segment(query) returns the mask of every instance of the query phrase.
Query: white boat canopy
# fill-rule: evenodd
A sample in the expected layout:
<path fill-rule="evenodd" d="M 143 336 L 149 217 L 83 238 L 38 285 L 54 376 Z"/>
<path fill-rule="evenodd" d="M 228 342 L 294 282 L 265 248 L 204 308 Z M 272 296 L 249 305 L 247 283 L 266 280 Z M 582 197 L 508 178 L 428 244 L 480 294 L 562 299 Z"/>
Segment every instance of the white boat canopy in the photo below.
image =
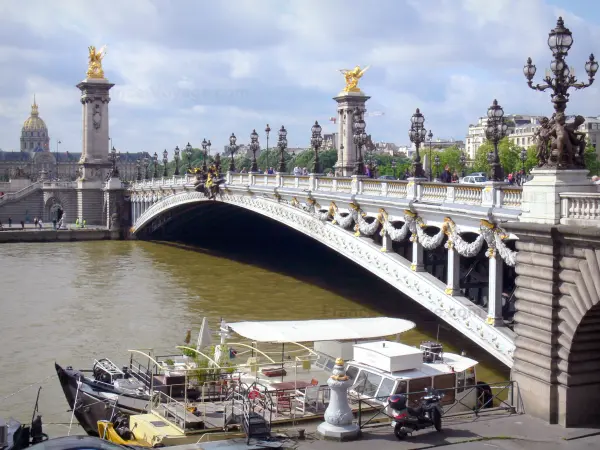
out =
<path fill-rule="evenodd" d="M 414 322 L 402 319 L 383 317 L 370 318 L 331 319 L 313 320 L 289 321 L 248 321 L 227 324 L 231 330 L 243 337 L 256 342 L 282 343 L 356 340 L 384 337 L 402 333 L 412 329 L 416 326 Z"/>

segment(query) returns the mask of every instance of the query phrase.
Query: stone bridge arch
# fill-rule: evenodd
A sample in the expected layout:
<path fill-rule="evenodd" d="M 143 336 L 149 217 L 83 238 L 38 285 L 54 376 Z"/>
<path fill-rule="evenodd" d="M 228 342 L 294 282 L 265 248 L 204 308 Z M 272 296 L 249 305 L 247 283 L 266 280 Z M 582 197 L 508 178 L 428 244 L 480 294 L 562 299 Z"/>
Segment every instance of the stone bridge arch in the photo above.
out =
<path fill-rule="evenodd" d="M 510 335 L 486 323 L 486 313 L 477 308 L 465 297 L 456 297 L 446 293 L 446 285 L 426 272 L 416 272 L 411 269 L 411 264 L 399 255 L 391 252 L 382 252 L 380 247 L 370 239 L 358 237 L 351 231 L 317 218 L 318 213 L 310 213 L 291 203 L 264 196 L 226 193 L 222 195 L 219 201 L 246 209 L 267 217 L 303 233 L 351 260 L 390 284 L 432 312 L 507 365 L 512 367 L 512 358 L 514 346 Z M 133 235 L 142 235 L 154 232 L 171 220 L 178 209 L 209 201 L 202 193 L 191 191 L 156 198 L 155 204 L 145 195 L 137 197 L 132 195 L 132 206 L 134 210 L 143 205 L 142 215 L 134 213 L 137 218 L 131 230 Z"/>
<path fill-rule="evenodd" d="M 61 209 L 67 220 L 74 221 L 75 217 L 73 211 L 76 210 L 76 205 L 72 198 L 71 193 L 63 192 L 59 190 L 52 191 L 48 191 L 44 192 L 44 198 L 43 219 L 46 223 L 50 223 L 55 217 L 57 209 Z"/>

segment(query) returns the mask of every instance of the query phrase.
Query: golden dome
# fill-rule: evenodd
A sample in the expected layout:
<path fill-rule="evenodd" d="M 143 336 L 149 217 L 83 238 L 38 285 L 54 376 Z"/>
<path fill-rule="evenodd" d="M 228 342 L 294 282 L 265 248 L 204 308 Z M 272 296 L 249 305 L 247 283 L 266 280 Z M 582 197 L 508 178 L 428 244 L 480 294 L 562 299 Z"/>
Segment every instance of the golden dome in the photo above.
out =
<path fill-rule="evenodd" d="M 45 123 L 39 116 L 38 106 L 35 100 L 35 95 L 34 97 L 34 101 L 31 107 L 31 114 L 29 118 L 23 123 L 22 131 L 36 131 L 40 130 L 47 131 L 47 128 Z"/>

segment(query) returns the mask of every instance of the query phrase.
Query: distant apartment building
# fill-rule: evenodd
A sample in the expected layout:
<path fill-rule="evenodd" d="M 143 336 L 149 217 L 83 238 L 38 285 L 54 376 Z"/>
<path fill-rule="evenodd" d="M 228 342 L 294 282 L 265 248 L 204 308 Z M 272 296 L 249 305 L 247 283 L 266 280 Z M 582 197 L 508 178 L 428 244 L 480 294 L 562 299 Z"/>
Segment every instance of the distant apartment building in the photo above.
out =
<path fill-rule="evenodd" d="M 540 126 L 540 120 L 543 116 L 519 115 L 507 115 L 506 118 L 509 126 L 508 135 L 509 140 L 520 147 L 528 147 L 535 144 L 535 132 Z M 476 125 L 469 125 L 469 129 L 467 137 L 466 152 L 469 159 L 474 159 L 476 153 L 481 144 L 486 141 L 485 131 L 487 124 L 487 117 L 481 117 Z M 600 140 L 600 117 L 586 117 L 585 123 L 580 126 L 577 130 L 586 134 L 586 139 L 598 150 L 597 144 Z M 571 122 L 575 116 L 571 116 L 567 118 L 567 122 Z"/>
<path fill-rule="evenodd" d="M 433 150 L 443 150 L 452 147 L 456 147 L 461 150 L 465 150 L 465 145 L 464 141 L 460 140 L 455 140 L 452 138 L 448 139 L 435 139 L 430 142 L 428 141 L 423 142 L 420 146 L 420 150 L 429 150 L 430 148 Z M 416 147 L 414 143 L 409 147 L 407 149 L 407 156 L 412 158 L 416 151 Z"/>

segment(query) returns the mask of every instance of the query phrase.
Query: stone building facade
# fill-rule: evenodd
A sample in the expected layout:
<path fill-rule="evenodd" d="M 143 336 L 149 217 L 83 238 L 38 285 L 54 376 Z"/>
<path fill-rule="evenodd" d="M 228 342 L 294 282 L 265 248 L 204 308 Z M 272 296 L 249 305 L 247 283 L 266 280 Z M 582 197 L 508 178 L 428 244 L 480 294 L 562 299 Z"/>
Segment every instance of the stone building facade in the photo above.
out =
<path fill-rule="evenodd" d="M 77 178 L 81 153 L 51 151 L 49 130 L 44 120 L 40 117 L 38 105 L 34 99 L 29 117 L 25 121 L 22 127 L 20 141 L 20 151 L 0 151 L 0 182 L 7 182 L 19 174 L 23 174 L 31 181 L 37 181 L 44 172 L 44 177 L 50 180 L 73 181 Z M 147 152 L 138 152 L 132 153 L 126 152 L 120 154 L 117 163 L 121 179 L 125 181 L 137 179 L 138 167 L 138 160 L 143 177 L 144 167 L 143 162 L 145 158 L 151 159 Z M 4 191 L 8 191 L 7 187 L 3 189 Z"/>

